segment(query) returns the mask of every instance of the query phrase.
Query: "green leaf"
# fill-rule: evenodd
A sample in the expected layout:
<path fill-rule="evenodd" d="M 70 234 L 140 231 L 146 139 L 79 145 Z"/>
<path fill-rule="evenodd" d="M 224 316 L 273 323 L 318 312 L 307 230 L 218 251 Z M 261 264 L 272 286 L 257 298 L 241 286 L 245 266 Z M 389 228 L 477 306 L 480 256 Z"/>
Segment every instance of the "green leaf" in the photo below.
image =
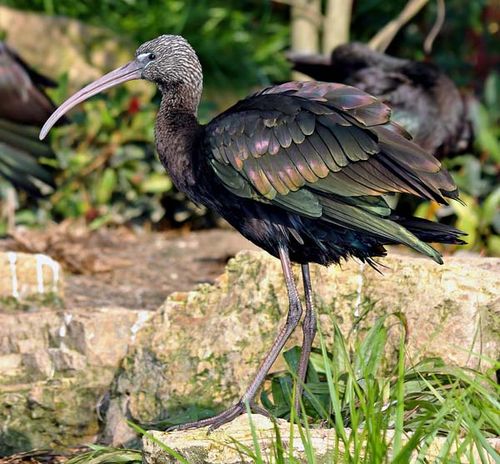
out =
<path fill-rule="evenodd" d="M 104 172 L 102 176 L 98 181 L 95 192 L 95 196 L 97 204 L 101 205 L 106 204 L 110 201 L 112 195 L 115 188 L 117 184 L 117 178 L 115 170 L 111 168 L 107 168 Z"/>
<path fill-rule="evenodd" d="M 68 460 L 66 464 L 140 464 L 142 461 L 142 454 L 139 450 L 116 448 L 97 445 L 90 445 L 91 451 L 80 454 Z"/>
<path fill-rule="evenodd" d="M 500 257 L 500 236 L 498 235 L 491 235 L 487 240 L 487 247 L 489 255 L 492 256 Z"/>
<path fill-rule="evenodd" d="M 144 193 L 162 193 L 170 191 L 172 188 L 172 183 L 170 179 L 164 174 L 156 173 L 152 173 L 149 177 L 142 182 L 141 187 L 141 191 Z"/>
<path fill-rule="evenodd" d="M 480 221 L 479 216 L 479 211 L 476 200 L 474 198 L 467 195 L 462 195 L 463 204 L 457 202 L 453 202 L 452 207 L 458 217 L 456 224 L 456 227 L 469 235 L 466 238 L 468 244 L 463 247 L 469 249 L 473 248 L 476 244 L 478 237 L 478 229 Z"/>
<path fill-rule="evenodd" d="M 179 463 L 184 464 L 190 464 L 185 457 L 181 455 L 173 449 L 168 446 L 164 443 L 159 440 L 148 432 L 138 425 L 130 421 L 127 421 L 128 425 L 136 431 L 140 435 L 144 436 L 150 440 L 158 446 L 169 455 L 177 459 Z"/>
<path fill-rule="evenodd" d="M 500 200 L 500 187 L 498 187 L 486 197 L 481 208 L 481 225 L 483 228 L 494 224 L 495 216 L 499 214 Z"/>

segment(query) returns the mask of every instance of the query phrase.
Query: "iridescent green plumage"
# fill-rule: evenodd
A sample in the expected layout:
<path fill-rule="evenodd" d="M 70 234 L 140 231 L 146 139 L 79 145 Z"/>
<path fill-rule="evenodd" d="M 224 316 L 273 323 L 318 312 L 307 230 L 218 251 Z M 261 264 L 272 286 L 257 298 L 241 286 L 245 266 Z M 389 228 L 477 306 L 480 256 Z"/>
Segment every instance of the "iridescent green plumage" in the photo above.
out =
<path fill-rule="evenodd" d="M 439 254 L 409 231 L 390 218 L 391 211 L 382 196 L 394 193 L 408 193 L 443 203 L 449 198 L 457 198 L 456 188 L 451 178 L 438 161 L 410 141 L 408 133 L 390 121 L 390 108 L 373 97 L 357 89 L 345 85 L 309 82 L 293 82 L 264 90 L 239 103 L 217 118 L 207 128 L 207 137 L 214 171 L 229 191 L 241 197 L 275 205 L 302 216 L 333 223 L 343 228 L 366 232 L 395 243 L 403 243 L 439 261 Z"/>

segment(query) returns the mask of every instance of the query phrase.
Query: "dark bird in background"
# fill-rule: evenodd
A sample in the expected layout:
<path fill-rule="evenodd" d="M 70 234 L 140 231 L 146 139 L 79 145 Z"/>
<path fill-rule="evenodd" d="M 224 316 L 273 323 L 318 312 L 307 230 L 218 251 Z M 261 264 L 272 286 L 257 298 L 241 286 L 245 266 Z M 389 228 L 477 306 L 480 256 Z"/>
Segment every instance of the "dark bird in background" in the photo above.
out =
<path fill-rule="evenodd" d="M 206 125 L 199 125 L 196 114 L 202 91 L 202 70 L 195 52 L 184 38 L 177 36 L 165 35 L 139 46 L 134 60 L 83 88 L 59 107 L 46 123 L 39 136 L 43 138 L 58 119 L 72 107 L 103 90 L 132 79 L 145 79 L 155 83 L 163 95 L 156 123 L 156 143 L 160 159 L 177 187 L 194 201 L 216 211 L 252 242 L 281 260 L 289 301 L 289 310 L 285 324 L 261 364 L 254 379 L 239 401 L 229 409 L 214 417 L 185 425 L 180 428 L 205 426 L 218 427 L 244 412 L 247 401 L 255 411 L 263 411 L 253 402 L 267 373 L 300 320 L 303 312 L 298 290 L 293 278 L 292 262 L 300 264 L 305 288 L 305 316 L 303 324 L 303 349 L 299 365 L 297 395 L 301 394 L 312 342 L 316 331 L 309 263 L 328 265 L 352 257 L 374 265 L 373 258 L 386 255 L 384 244 L 404 244 L 440 263 L 441 255 L 426 242 L 460 243 L 461 232 L 451 227 L 420 219 L 395 216 L 383 197 L 398 191 L 443 203 L 458 196 L 457 189 L 449 174 L 441 167 L 440 162 L 409 140 L 409 135 L 390 120 L 390 109 L 377 99 L 358 89 L 341 84 L 292 82 L 265 89 L 239 102 Z"/>
<path fill-rule="evenodd" d="M 35 197 L 42 196 L 42 185 L 49 187 L 54 187 L 53 173 L 47 168 L 39 164 L 39 157 L 52 158 L 54 154 L 46 143 L 41 143 L 37 137 L 39 129 L 54 110 L 55 106 L 44 92 L 44 88 L 56 86 L 54 82 L 37 72 L 29 66 L 10 48 L 4 43 L 0 41 L 0 175 L 13 184 L 16 189 L 22 190 Z"/>
<path fill-rule="evenodd" d="M 461 94 L 453 82 L 433 64 L 397 58 L 373 50 L 361 43 L 350 43 L 337 46 L 329 57 L 322 55 L 307 55 L 290 52 L 287 56 L 294 69 L 319 81 L 344 83 L 358 88 L 381 99 L 393 109 L 392 119 L 404 127 L 413 137 L 413 141 L 439 159 L 448 155 L 462 153 L 470 147 L 472 136 L 472 125 L 469 113 L 469 103 Z"/>

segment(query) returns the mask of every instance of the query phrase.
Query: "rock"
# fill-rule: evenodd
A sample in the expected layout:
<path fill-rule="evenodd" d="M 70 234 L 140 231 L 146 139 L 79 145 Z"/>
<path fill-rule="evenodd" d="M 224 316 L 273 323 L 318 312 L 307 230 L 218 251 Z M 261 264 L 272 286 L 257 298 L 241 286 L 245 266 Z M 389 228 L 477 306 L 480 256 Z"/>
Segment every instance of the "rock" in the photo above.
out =
<path fill-rule="evenodd" d="M 13 252 L 0 252 L 0 310 L 14 309 L 25 303 L 38 303 L 47 305 L 62 299 L 64 286 L 61 266 L 49 256 L 42 254 L 33 254 Z"/>
<path fill-rule="evenodd" d="M 173 464 L 179 462 L 166 452 L 158 443 L 162 443 L 183 456 L 191 464 L 250 464 L 256 461 L 245 452 L 245 447 L 251 451 L 255 449 L 248 416 L 243 415 L 207 435 L 207 428 L 180 432 L 161 432 L 155 431 L 149 432 L 149 437 L 143 438 L 143 463 L 148 464 Z M 334 429 L 310 429 L 310 442 L 315 453 L 316 462 L 321 463 L 334 462 L 335 453 L 342 455 L 346 452 L 342 440 L 337 440 Z M 275 452 L 276 440 L 276 433 L 274 424 L 266 417 L 252 414 L 251 418 L 255 427 L 262 456 L 273 456 Z M 293 440 L 291 440 L 291 427 L 289 423 L 283 420 L 277 420 L 276 424 L 282 438 L 285 455 L 288 455 L 290 447 L 293 447 L 294 462 L 303 463 L 311 462 L 307 457 L 298 427 L 294 426 Z M 427 449 L 425 462 L 434 462 L 443 446 L 447 446 L 445 437 L 436 437 Z M 481 460 L 479 454 L 474 452 L 474 462 L 494 463 L 492 456 L 487 456 L 485 462 Z M 492 447 L 500 451 L 500 439 L 488 439 Z M 386 439 L 389 447 L 393 437 L 392 433 L 388 430 Z M 468 455 L 461 462 L 467 464 L 471 462 Z M 411 435 L 402 439 L 402 447 L 409 439 Z M 453 443 L 452 451 L 457 449 L 457 444 Z M 416 462 L 415 455 L 410 462 Z M 338 449 L 334 448 L 338 442 Z"/>
<path fill-rule="evenodd" d="M 51 448 L 93 442 L 98 431 L 98 405 L 108 390 L 120 363 L 141 326 L 145 323 L 151 312 L 116 307 L 112 308 L 65 310 L 44 309 L 34 312 L 16 312 L 0 313 L 0 424 L 0 455 L 36 448 Z"/>
<path fill-rule="evenodd" d="M 263 253 L 244 252 L 229 262 L 224 273 L 214 285 L 204 284 L 192 292 L 172 294 L 157 312 L 118 307 L 66 309 L 41 305 L 23 312 L 3 305 L 0 317 L 0 454 L 34 448 L 50 448 L 93 441 L 99 431 L 98 412 L 106 412 L 103 438 L 114 444 L 130 442 L 136 438 L 124 419 L 131 416 L 141 423 L 167 418 L 194 404 L 212 409 L 228 405 L 241 394 L 283 320 L 287 302 L 278 261 Z M 393 256 L 384 260 L 383 275 L 354 263 L 327 269 L 316 267 L 312 269 L 323 332 L 327 338 L 331 330 L 330 316 L 334 312 L 346 332 L 352 327 L 353 312 L 372 308 L 359 330 L 368 327 L 379 314 L 401 311 L 406 315 L 410 332 L 407 350 L 414 362 L 424 355 L 441 355 L 449 362 L 476 366 L 478 357 L 469 357 L 467 349 L 483 353 L 484 359 L 497 357 L 498 323 L 498 260 L 479 258 L 448 258 L 444 267 L 430 261 L 406 256 Z M 38 291 L 36 257 L 28 256 L 29 265 L 16 267 L 18 282 L 27 282 L 23 288 Z M 13 286 L 8 255 L 0 254 L 5 264 L 0 267 L 1 289 L 11 294 Z M 48 267 L 42 271 L 44 289 L 53 286 L 53 274 Z M 290 343 L 300 341 L 300 331 Z M 280 360 L 273 369 L 283 368 Z"/>
<path fill-rule="evenodd" d="M 109 394 L 113 418 L 106 421 L 106 438 L 115 445 L 121 442 L 112 432 L 121 425 L 128 414 L 141 423 L 165 419 L 182 411 L 189 405 L 211 408 L 230 405 L 244 390 L 283 321 L 287 303 L 279 262 L 263 252 L 243 252 L 229 262 L 224 273 L 215 285 L 202 285 L 192 292 L 172 294 L 139 335 L 134 349 L 126 358 Z M 500 267 L 500 260 L 475 257 L 459 258 L 447 257 L 445 265 L 439 266 L 430 260 L 394 254 L 383 260 L 382 274 L 369 267 L 353 262 L 327 268 L 312 266 L 312 273 L 322 331 L 327 338 L 332 334 L 331 314 L 335 316 L 345 334 L 352 327 L 355 313 L 371 308 L 357 330 L 365 330 L 381 314 L 401 312 L 406 317 L 409 333 L 407 348 L 409 358 L 413 363 L 426 356 L 439 356 L 449 363 L 478 367 L 488 359 L 496 359 L 498 355 L 499 311 L 498 301 L 500 290 L 497 284 Z M 290 344 L 298 344 L 301 335 L 298 330 Z M 396 332 L 393 337 L 396 347 L 400 336 Z M 483 361 L 471 353 L 482 353 Z M 274 369 L 283 368 L 280 359 Z"/>

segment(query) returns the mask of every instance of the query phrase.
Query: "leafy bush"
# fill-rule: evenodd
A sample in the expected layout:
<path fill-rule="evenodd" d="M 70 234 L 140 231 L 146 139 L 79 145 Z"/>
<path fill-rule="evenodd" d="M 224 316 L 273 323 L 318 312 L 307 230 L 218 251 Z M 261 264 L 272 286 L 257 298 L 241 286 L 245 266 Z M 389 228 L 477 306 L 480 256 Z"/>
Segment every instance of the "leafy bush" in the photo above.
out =
<path fill-rule="evenodd" d="M 85 104 L 83 113 L 78 113 L 74 118 L 74 123 L 58 129 L 52 140 L 57 159 L 53 163 L 59 174 L 57 181 L 58 188 L 42 205 L 54 220 L 85 216 L 93 228 L 110 221 L 121 222 L 137 218 L 160 219 L 163 213 L 160 202 L 162 194 L 169 191 L 172 186 L 155 155 L 152 143 L 154 119 L 156 109 L 153 102 L 144 100 L 122 88 L 108 95 L 93 99 Z M 24 213 L 25 223 L 28 216 Z M 138 111 L 141 106 L 144 111 Z"/>
<path fill-rule="evenodd" d="M 333 339 L 326 342 L 320 335 L 321 352 L 312 353 L 305 388 L 306 398 L 301 406 L 310 423 L 304 426 L 304 434 L 307 438 L 307 428 L 317 426 L 334 428 L 345 452 L 340 452 L 339 462 L 409 462 L 409 457 L 418 455 L 417 462 L 427 462 L 424 457 L 432 441 L 438 436 L 446 437 L 437 462 L 462 462 L 461 458 L 471 455 L 472 449 L 478 449 L 480 454 L 496 459 L 497 454 L 485 437 L 496 437 L 500 429 L 500 423 L 496 413 L 498 406 L 498 387 L 490 376 L 494 371 L 484 374 L 470 369 L 447 365 L 439 358 L 425 359 L 415 365 L 406 366 L 403 336 L 399 348 L 399 355 L 392 366 L 386 366 L 383 360 L 388 339 L 387 318 L 399 315 L 389 315 L 379 319 L 365 335 L 354 333 L 347 339 L 333 320 L 335 327 Z M 292 389 L 301 350 L 297 346 L 284 354 L 289 372 L 273 375 L 270 388 L 262 392 L 261 400 L 274 416 L 294 419 L 297 413 L 290 409 L 293 402 Z M 313 442 L 306 439 L 304 443 L 314 455 Z M 454 450 L 451 444 L 457 442 L 461 444 Z M 399 321 L 403 330 L 405 322 Z"/>
<path fill-rule="evenodd" d="M 176 0 L 160 1 L 138 0 L 92 0 L 81 2 L 70 0 L 8 0 L 4 2 L 16 8 L 41 11 L 51 15 L 61 15 L 76 18 L 85 22 L 110 29 L 119 35 L 130 40 L 132 48 L 161 34 L 180 34 L 187 38 L 196 50 L 204 69 L 204 74 L 208 85 L 218 87 L 226 86 L 243 88 L 254 85 L 263 85 L 275 80 L 286 79 L 288 68 L 285 58 L 280 52 L 288 45 L 288 27 L 286 14 L 279 16 L 272 10 L 270 1 L 258 1 L 244 0 L 236 2 L 228 2 L 224 0 Z"/>

